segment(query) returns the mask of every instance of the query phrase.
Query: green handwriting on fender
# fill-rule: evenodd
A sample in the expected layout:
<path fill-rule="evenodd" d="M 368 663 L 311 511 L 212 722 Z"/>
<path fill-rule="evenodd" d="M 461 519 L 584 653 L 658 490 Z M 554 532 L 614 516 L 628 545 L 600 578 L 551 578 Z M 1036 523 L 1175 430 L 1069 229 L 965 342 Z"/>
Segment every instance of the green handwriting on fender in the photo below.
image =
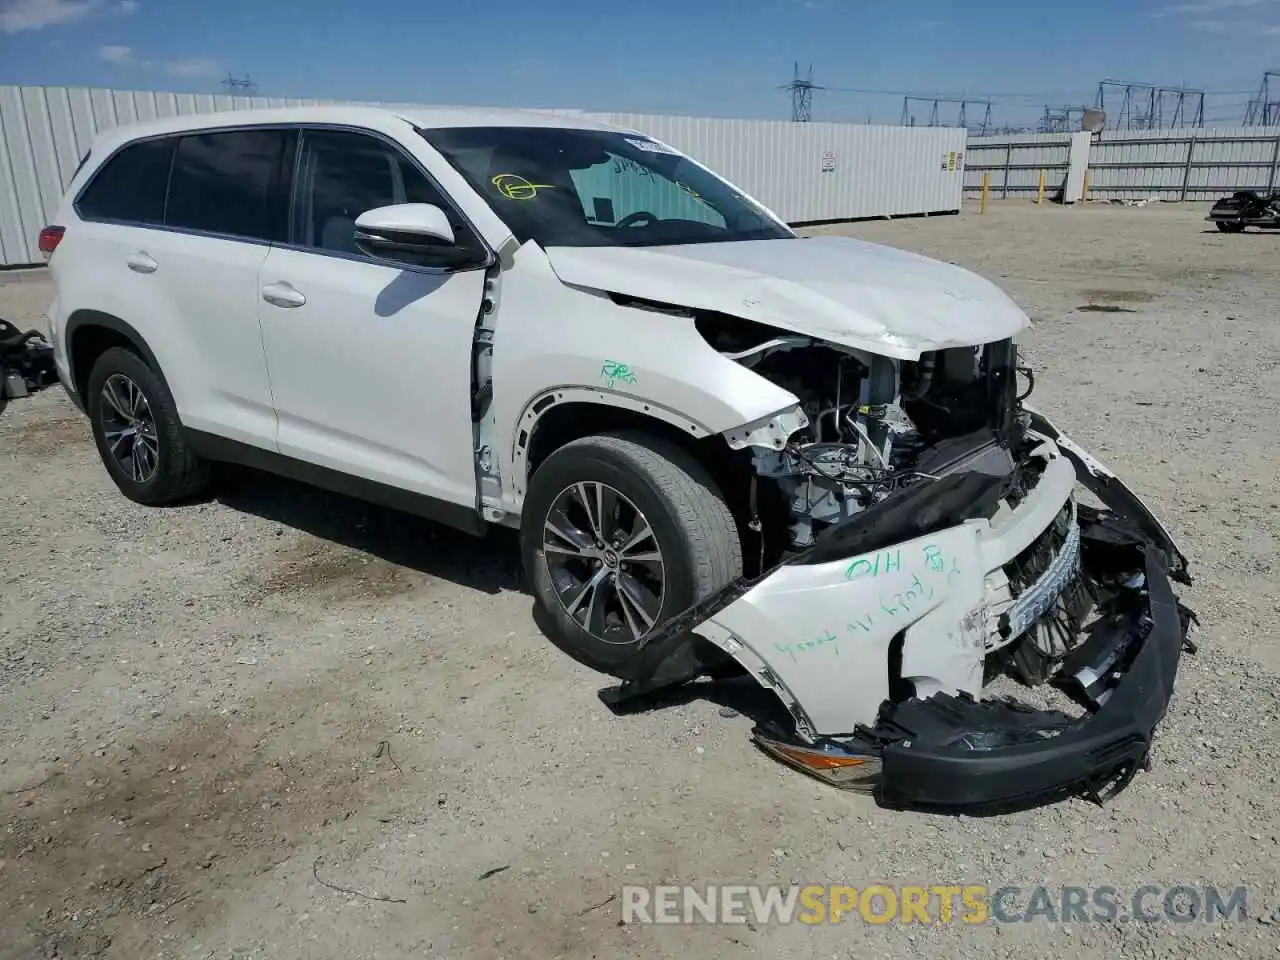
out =
<path fill-rule="evenodd" d="M 878 552 L 853 560 L 845 570 L 845 579 L 852 582 L 902 572 L 903 568 L 902 550 L 892 549 Z M 921 549 L 921 558 L 924 569 L 914 567 L 920 573 L 946 574 L 948 585 L 952 584 L 960 572 L 957 559 L 951 558 L 949 570 L 947 557 L 938 545 L 928 544 Z"/>
<path fill-rule="evenodd" d="M 902 560 L 901 551 L 894 549 L 880 552 L 854 560 L 845 571 L 846 580 L 852 581 L 875 577 L 901 571 L 902 567 Z"/>
<path fill-rule="evenodd" d="M 881 610 L 892 617 L 902 613 L 909 613 L 923 601 L 932 601 L 936 595 L 933 588 L 922 581 L 920 575 L 916 574 L 909 585 L 903 590 L 895 593 L 882 595 L 880 601 Z"/>
<path fill-rule="evenodd" d="M 961 573 L 958 558 L 950 557 L 937 545 L 930 544 L 922 548 L 910 580 L 898 589 L 882 593 L 878 598 L 879 610 L 862 612 L 847 621 L 841 631 L 829 629 L 821 636 L 792 643 L 775 643 L 776 652 L 788 655 L 794 662 L 798 655 L 831 649 L 839 657 L 839 635 L 850 636 L 868 635 L 875 631 L 877 622 L 887 619 L 891 621 L 920 609 L 937 598 L 936 588 L 953 585 Z M 902 550 L 892 549 L 855 559 L 846 570 L 846 579 L 852 581 L 878 577 L 890 573 L 901 573 L 903 565 Z"/>
<path fill-rule="evenodd" d="M 780 653 L 788 654 L 794 661 L 798 655 L 821 649 L 832 649 L 837 657 L 839 654 L 838 638 L 835 633 L 830 630 L 820 637 L 806 640 L 791 644 L 775 643 L 775 649 Z"/>
<path fill-rule="evenodd" d="M 636 376 L 627 365 L 613 361 L 607 360 L 601 366 L 600 379 L 608 387 L 612 389 L 619 383 L 634 385 L 637 381 Z"/>

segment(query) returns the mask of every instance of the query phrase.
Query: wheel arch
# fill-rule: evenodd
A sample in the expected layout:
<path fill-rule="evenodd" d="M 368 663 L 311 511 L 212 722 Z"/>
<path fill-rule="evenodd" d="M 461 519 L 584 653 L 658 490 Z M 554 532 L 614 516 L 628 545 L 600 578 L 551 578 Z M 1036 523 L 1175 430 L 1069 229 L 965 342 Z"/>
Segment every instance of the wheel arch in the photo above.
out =
<path fill-rule="evenodd" d="M 528 480 L 550 453 L 569 442 L 589 435 L 618 430 L 639 430 L 656 434 L 693 451 L 712 446 L 710 442 L 716 435 L 703 425 L 655 403 L 601 390 L 586 388 L 563 387 L 543 392 L 528 403 L 518 421 L 512 448 L 513 480 L 517 483 L 522 497 L 527 491 Z"/>
<path fill-rule="evenodd" d="M 64 336 L 73 385 L 79 395 L 83 398 L 93 364 L 106 350 L 117 346 L 127 348 L 138 354 L 162 380 L 163 372 L 154 353 L 146 341 L 131 324 L 115 315 L 92 309 L 80 309 L 72 313 L 66 323 Z"/>
<path fill-rule="evenodd" d="M 535 471 L 550 454 L 571 441 L 587 436 L 624 430 L 650 434 L 673 443 L 690 453 L 718 484 L 736 516 L 744 505 L 744 481 L 750 475 L 749 454 L 733 450 L 722 436 L 699 423 L 652 402 L 587 388 L 558 388 L 544 392 L 527 405 L 518 423 L 513 445 L 511 482 L 522 502 L 527 493 L 529 481 Z"/>

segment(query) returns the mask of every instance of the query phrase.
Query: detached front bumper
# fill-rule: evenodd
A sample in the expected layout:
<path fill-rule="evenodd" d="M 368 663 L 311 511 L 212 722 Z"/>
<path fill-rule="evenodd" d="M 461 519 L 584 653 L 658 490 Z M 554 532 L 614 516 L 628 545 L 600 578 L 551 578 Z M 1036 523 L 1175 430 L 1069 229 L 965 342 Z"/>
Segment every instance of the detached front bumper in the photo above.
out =
<path fill-rule="evenodd" d="M 1080 794 L 1100 802 L 1122 790 L 1147 763 L 1156 727 L 1165 716 L 1189 626 L 1176 600 L 1162 558 L 1152 550 L 1146 556 L 1144 583 L 1129 588 L 1120 614 L 1070 659 L 1064 669 L 1063 685 L 1090 711 L 1078 719 L 1005 700 L 975 701 L 966 697 L 937 696 L 928 700 L 912 700 L 885 711 L 879 724 L 864 735 L 862 747 L 880 755 L 882 770 L 876 793 L 885 806 L 997 812 L 1041 804 Z"/>
<path fill-rule="evenodd" d="M 1188 581 L 1186 560 L 1159 522 L 1119 479 L 1034 412 L 1032 428 L 1072 465 L 1070 482 L 1080 482 L 1104 502 L 1106 511 L 1079 506 L 1052 483 L 1024 499 L 1013 515 L 995 519 L 984 500 L 1001 499 L 992 479 L 968 475 L 946 478 L 861 516 L 863 520 L 754 582 L 736 582 L 651 635 L 626 683 L 603 696 L 612 704 L 691 678 L 707 660 L 696 645 L 710 641 L 780 697 L 794 721 L 788 730 L 774 724 L 756 728 L 756 742 L 776 758 L 837 787 L 873 792 L 884 806 L 995 812 L 1083 794 L 1100 802 L 1122 789 L 1147 762 L 1156 728 L 1165 714 L 1193 615 L 1178 603 L 1170 580 Z M 1048 619 L 1071 628 L 1076 638 L 1052 681 L 1083 710 L 1081 716 L 1037 709 L 1009 699 L 980 699 L 987 659 L 999 655 L 1000 641 Z M 1012 544 L 1042 542 L 1046 511 L 1065 527 L 1039 580 L 1005 603 L 993 603 L 1006 567 L 991 566 Z"/>

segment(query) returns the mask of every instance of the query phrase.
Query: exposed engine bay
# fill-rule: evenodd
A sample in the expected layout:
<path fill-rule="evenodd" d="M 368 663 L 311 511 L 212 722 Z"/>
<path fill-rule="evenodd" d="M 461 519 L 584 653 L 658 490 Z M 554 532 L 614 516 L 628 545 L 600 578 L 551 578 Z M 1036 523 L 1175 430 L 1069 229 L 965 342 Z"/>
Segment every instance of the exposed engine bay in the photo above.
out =
<path fill-rule="evenodd" d="M 754 739 L 769 755 L 830 785 L 873 792 L 885 806 L 998 812 L 1077 795 L 1101 802 L 1121 791 L 1148 762 L 1155 729 L 1164 716 L 1196 616 L 1177 599 L 1172 582 L 1190 583 L 1186 559 L 1163 526 L 1124 482 L 1024 401 L 1034 384 L 1009 339 L 927 353 L 912 362 L 890 359 L 719 315 L 698 316 L 699 333 L 718 351 L 796 397 L 804 417 L 790 407 L 728 439 L 738 467 L 751 463 L 751 524 L 761 541 L 761 564 L 652 631 L 615 688 L 600 693 L 615 710 L 703 675 L 724 676 L 733 665 L 779 697 L 787 715 L 758 724 Z M 986 687 L 999 671 L 1032 686 L 1050 683 L 1082 714 L 1041 708 L 1007 696 L 988 696 Z M 1075 487 L 1083 486 L 1102 506 L 1080 503 Z M 787 544 L 767 556 L 766 533 Z"/>
<path fill-rule="evenodd" d="M 1017 396 L 1016 352 L 1011 339 L 977 347 L 948 349 L 925 354 L 917 361 L 901 361 L 839 348 L 811 338 L 792 335 L 767 337 L 768 329 L 725 318 L 702 317 L 698 329 L 717 350 L 798 397 L 809 424 L 791 436 L 783 449 L 753 448 L 754 471 L 761 478 L 775 482 L 789 505 L 791 548 L 808 548 L 823 529 L 864 511 L 899 489 L 962 470 L 1004 476 L 1014 472 L 1017 441 L 1021 433 L 1016 413 L 1018 402 L 1031 392 Z"/>

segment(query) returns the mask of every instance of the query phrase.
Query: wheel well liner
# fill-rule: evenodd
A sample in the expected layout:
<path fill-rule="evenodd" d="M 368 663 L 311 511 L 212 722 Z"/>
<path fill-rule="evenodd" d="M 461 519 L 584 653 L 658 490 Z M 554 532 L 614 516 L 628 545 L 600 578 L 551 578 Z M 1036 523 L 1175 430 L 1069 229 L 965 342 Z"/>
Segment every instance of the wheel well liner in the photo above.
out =
<path fill-rule="evenodd" d="M 72 313 L 67 322 L 64 335 L 73 383 L 78 394 L 83 396 L 92 366 L 99 356 L 109 348 L 119 346 L 133 350 L 162 378 L 163 374 L 154 354 L 145 340 L 130 324 L 116 316 L 95 310 L 81 309 Z"/>
<path fill-rule="evenodd" d="M 573 401 L 552 405 L 547 404 L 548 397 L 531 408 L 539 416 L 526 436 L 517 437 L 517 445 L 524 448 L 527 467 L 526 476 L 531 476 L 548 456 L 558 448 L 578 438 L 616 430 L 639 429 L 661 436 L 695 453 L 706 445 L 664 420 L 644 413 L 598 403 Z"/>
<path fill-rule="evenodd" d="M 567 400 L 547 405 L 544 398 L 531 408 L 538 413 L 533 423 L 521 422 L 516 439 L 516 466 L 521 475 L 515 479 L 525 488 L 531 476 L 552 452 L 573 440 L 590 435 L 621 430 L 639 430 L 672 442 L 689 452 L 710 474 L 720 488 L 736 517 L 742 519 L 747 512 L 742 487 L 744 478 L 750 475 L 750 468 L 742 469 L 742 452 L 732 450 L 721 436 L 702 432 L 694 433 L 652 414 L 588 400 Z"/>

